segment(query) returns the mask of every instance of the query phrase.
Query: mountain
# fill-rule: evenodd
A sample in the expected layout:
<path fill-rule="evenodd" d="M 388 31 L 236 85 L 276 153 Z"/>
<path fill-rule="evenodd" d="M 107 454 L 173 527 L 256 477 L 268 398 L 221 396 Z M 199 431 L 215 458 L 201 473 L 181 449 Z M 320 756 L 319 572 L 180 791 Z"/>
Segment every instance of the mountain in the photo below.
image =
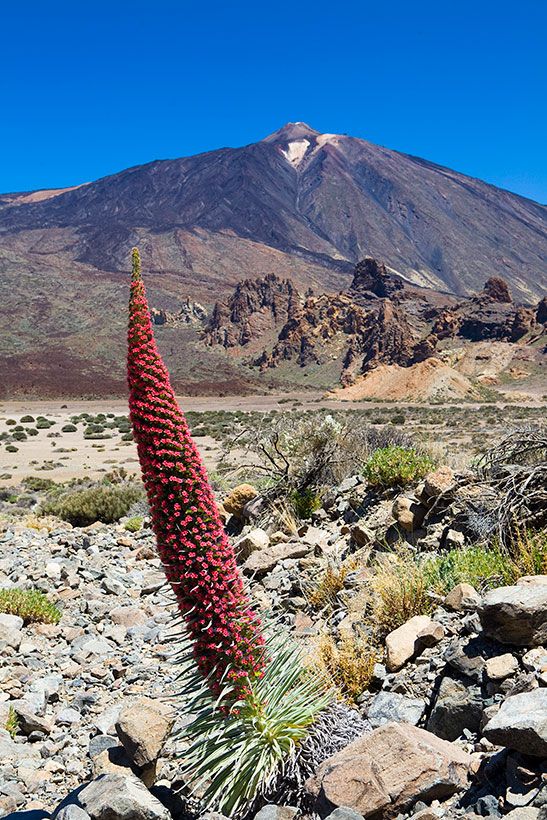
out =
<path fill-rule="evenodd" d="M 159 311 L 178 314 L 185 299 L 198 300 L 208 309 L 242 279 L 272 275 L 293 280 L 295 287 L 334 293 L 349 286 L 354 265 L 367 255 L 379 259 L 409 282 L 462 296 L 479 290 L 489 276 L 503 276 L 518 299 L 532 304 L 547 288 L 547 207 L 422 160 L 344 135 L 321 134 L 303 123 L 290 123 L 261 141 L 238 149 L 225 148 L 191 157 L 151 162 L 75 188 L 0 195 L 0 275 L 7 321 L 0 343 L 0 365 L 5 373 L 4 392 L 99 394 L 123 392 L 123 334 L 129 249 L 139 244 L 152 302 Z M 170 325 L 167 356 L 179 385 L 191 391 L 255 389 L 227 360 L 197 346 L 199 370 L 187 363 L 187 350 L 198 342 L 193 324 Z"/>

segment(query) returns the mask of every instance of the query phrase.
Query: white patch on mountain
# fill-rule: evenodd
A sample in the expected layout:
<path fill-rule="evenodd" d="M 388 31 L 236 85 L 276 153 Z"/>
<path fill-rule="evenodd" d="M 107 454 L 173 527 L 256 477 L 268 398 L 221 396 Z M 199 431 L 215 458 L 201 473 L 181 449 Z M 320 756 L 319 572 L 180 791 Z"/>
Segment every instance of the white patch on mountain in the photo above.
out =
<path fill-rule="evenodd" d="M 310 145 L 309 139 L 300 139 L 288 143 L 286 151 L 282 149 L 282 152 L 285 157 L 294 167 L 298 167 L 305 155 Z"/>

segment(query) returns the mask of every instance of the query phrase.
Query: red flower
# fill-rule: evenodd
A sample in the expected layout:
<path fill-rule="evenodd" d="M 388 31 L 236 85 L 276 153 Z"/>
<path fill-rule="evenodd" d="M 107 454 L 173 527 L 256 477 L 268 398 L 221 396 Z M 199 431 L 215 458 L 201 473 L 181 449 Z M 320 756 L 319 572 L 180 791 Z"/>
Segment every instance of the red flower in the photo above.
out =
<path fill-rule="evenodd" d="M 187 423 L 177 403 L 167 370 L 156 347 L 144 285 L 141 277 L 139 252 L 134 248 L 128 327 L 128 363 L 129 409 L 143 477 L 149 501 L 159 554 L 194 643 L 194 655 L 199 668 L 215 690 L 225 676 L 233 682 L 239 695 L 244 694 L 247 679 L 259 677 L 263 671 L 262 644 L 258 618 L 250 607 L 236 563 L 234 551 L 225 533 L 201 458 L 191 437 Z"/>

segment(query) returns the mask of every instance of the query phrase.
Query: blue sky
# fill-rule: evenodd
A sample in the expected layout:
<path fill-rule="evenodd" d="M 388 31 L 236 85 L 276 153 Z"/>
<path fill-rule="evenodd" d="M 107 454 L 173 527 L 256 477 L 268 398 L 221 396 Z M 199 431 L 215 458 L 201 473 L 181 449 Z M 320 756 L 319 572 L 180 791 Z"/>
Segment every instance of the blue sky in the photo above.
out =
<path fill-rule="evenodd" d="M 321 131 L 352 134 L 395 149 L 421 156 L 547 203 L 547 123 L 545 53 L 547 6 L 544 0 L 401 2 L 340 0 L 303 2 L 146 0 L 4 0 L 0 12 L 0 192 L 66 186 L 94 179 L 139 163 L 254 142 L 289 121 L 302 120 Z"/>

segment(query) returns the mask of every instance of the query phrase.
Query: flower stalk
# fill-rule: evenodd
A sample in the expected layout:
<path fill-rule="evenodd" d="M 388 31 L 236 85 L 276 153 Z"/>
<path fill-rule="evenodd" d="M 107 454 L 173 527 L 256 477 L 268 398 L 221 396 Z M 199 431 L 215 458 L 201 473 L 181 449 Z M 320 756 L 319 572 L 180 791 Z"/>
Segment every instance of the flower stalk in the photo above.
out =
<path fill-rule="evenodd" d="M 167 370 L 156 346 L 142 274 L 139 250 L 133 249 L 128 335 L 128 359 L 127 364 L 130 414 L 160 558 L 192 640 L 195 662 L 216 695 L 227 684 L 236 700 L 249 692 L 252 681 L 262 677 L 265 661 L 259 621 L 244 591 L 242 579 L 237 569 L 234 551 L 225 533 L 200 455 L 193 441 L 186 421 L 177 403 Z"/>

